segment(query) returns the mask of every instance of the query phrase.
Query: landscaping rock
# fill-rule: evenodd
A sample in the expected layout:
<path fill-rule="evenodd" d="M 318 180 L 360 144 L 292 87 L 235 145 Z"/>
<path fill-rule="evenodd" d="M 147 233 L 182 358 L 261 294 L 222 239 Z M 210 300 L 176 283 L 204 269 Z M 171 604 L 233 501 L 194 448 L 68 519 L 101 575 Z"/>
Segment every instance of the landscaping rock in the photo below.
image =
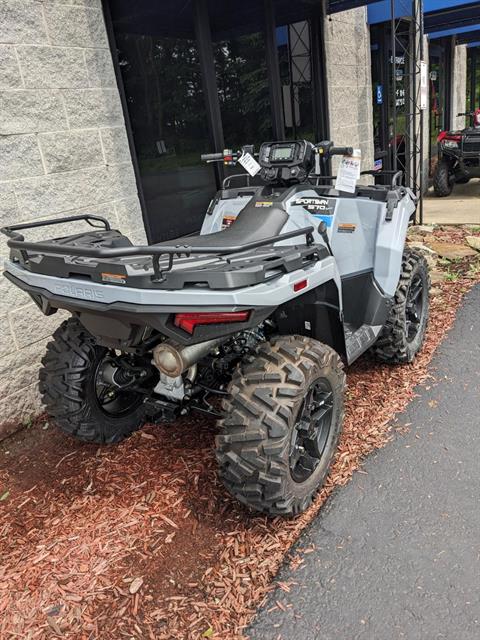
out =
<path fill-rule="evenodd" d="M 439 284 L 445 281 L 446 279 L 446 273 L 442 271 L 433 269 L 430 273 L 430 277 L 431 283 L 432 285 Z"/>
<path fill-rule="evenodd" d="M 424 239 L 424 236 L 417 234 L 408 234 L 407 238 L 406 240 L 408 244 L 410 244 L 414 242 L 418 242 L 423 243 Z"/>
<path fill-rule="evenodd" d="M 470 247 L 446 242 L 431 241 L 428 245 L 430 249 L 431 249 L 441 257 L 450 260 L 462 259 L 466 257 L 476 256 L 477 252 Z"/>
<path fill-rule="evenodd" d="M 420 225 L 416 227 L 415 226 L 417 233 L 418 233 L 422 235 L 429 235 L 433 234 L 435 228 L 434 226 L 426 225 Z"/>
<path fill-rule="evenodd" d="M 424 254 L 433 256 L 437 255 L 435 251 L 429 246 L 428 246 L 422 242 L 414 241 L 409 243 L 409 247 L 415 248 Z"/>
<path fill-rule="evenodd" d="M 478 252 L 480 252 L 480 236 L 467 236 L 466 238 L 466 242 L 467 242 L 469 246 Z"/>
<path fill-rule="evenodd" d="M 436 226 L 434 225 L 414 225 L 409 227 L 408 226 L 407 234 L 408 238 L 419 238 L 421 239 L 434 233 Z"/>

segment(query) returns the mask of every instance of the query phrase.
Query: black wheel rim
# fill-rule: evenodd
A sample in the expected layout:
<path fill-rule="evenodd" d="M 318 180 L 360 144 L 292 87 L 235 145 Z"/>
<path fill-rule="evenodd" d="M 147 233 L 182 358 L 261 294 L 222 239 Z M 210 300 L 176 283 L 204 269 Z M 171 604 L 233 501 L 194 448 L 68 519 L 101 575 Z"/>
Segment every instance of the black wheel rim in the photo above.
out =
<path fill-rule="evenodd" d="M 143 394 L 139 392 L 129 388 L 135 380 L 128 376 L 125 371 L 121 366 L 121 360 L 116 356 L 115 352 L 109 351 L 99 360 L 96 368 L 94 380 L 94 390 L 98 405 L 102 412 L 108 416 L 113 417 L 119 417 L 124 416 L 136 410 L 143 400 Z"/>
<path fill-rule="evenodd" d="M 423 316 L 423 305 L 424 289 L 423 280 L 420 274 L 416 274 L 413 278 L 407 294 L 406 305 L 406 329 L 408 342 L 412 342 L 417 336 L 421 327 Z"/>
<path fill-rule="evenodd" d="M 297 417 L 292 433 L 289 458 L 290 473 L 295 482 L 302 483 L 309 479 L 321 462 L 328 440 L 332 425 L 334 400 L 332 387 L 327 379 L 319 378 L 310 385 Z"/>

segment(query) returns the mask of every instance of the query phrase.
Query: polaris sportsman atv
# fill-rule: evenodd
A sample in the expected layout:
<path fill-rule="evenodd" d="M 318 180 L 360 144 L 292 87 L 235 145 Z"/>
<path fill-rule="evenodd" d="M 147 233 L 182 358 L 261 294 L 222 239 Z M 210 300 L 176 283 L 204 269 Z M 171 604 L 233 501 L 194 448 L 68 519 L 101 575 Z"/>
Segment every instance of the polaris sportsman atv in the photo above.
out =
<path fill-rule="evenodd" d="M 474 112 L 457 114 L 460 116 L 467 116 L 471 118 L 472 122 L 471 126 L 459 131 L 442 131 L 438 137 L 438 163 L 434 174 L 433 185 L 435 194 L 439 197 L 444 197 L 450 195 L 455 184 L 467 184 L 472 177 L 480 177 L 480 108 Z"/>
<path fill-rule="evenodd" d="M 200 234 L 150 246 L 135 246 L 101 216 L 87 215 L 4 227 L 11 253 L 5 272 L 7 279 L 28 293 L 46 316 L 64 308 L 72 314 L 55 332 L 42 362 L 39 387 L 48 412 L 62 430 L 86 442 L 118 443 L 148 420 L 162 422 L 196 409 L 216 416 L 220 425 L 215 447 L 222 480 L 229 491 L 246 506 L 271 514 L 295 515 L 307 508 L 325 479 L 336 450 L 343 421 L 344 363 L 350 364 L 369 348 L 384 362 L 411 363 L 423 343 L 427 323 L 429 279 L 426 261 L 421 255 L 405 247 L 407 227 L 415 208 L 413 193 L 399 184 L 401 173 L 394 175 L 390 186 L 357 186 L 355 193 L 338 192 L 321 172 L 332 154 L 351 155 L 351 148 L 335 148 L 329 141 L 316 145 L 303 141 L 263 143 L 259 151 L 260 185 L 252 186 L 249 175 L 227 177 L 208 208 Z M 83 219 L 96 230 L 39 242 L 27 241 L 20 231 Z M 245 156 L 246 147 L 237 153 L 209 154 L 202 158 L 232 164 Z"/>

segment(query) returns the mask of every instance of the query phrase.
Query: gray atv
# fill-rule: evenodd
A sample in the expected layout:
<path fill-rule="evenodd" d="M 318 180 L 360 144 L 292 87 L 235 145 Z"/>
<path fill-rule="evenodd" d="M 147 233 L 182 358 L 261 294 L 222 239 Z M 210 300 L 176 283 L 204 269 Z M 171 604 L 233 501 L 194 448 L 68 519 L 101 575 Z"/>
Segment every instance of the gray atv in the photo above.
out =
<path fill-rule="evenodd" d="M 412 192 L 397 183 L 401 175 L 394 175 L 389 186 L 357 186 L 353 194 L 336 190 L 327 171 L 331 155 L 352 155 L 352 148 L 336 148 L 329 142 L 315 144 L 303 141 L 264 143 L 259 150 L 257 177 L 244 174 L 227 177 L 208 208 L 200 234 L 148 246 L 136 246 L 100 216 L 86 215 L 11 226 L 2 230 L 9 238 L 10 260 L 6 262 L 5 277 L 28 293 L 46 316 L 64 308 L 72 314 L 55 332 L 44 357 L 39 386 L 48 413 L 62 430 L 86 442 L 117 443 L 148 421 L 162 423 L 194 410 L 217 417 L 219 428 L 215 447 L 222 479 L 231 494 L 250 508 L 270 514 L 295 515 L 306 509 L 325 480 L 336 450 L 343 422 L 344 368 L 369 349 L 384 362 L 408 364 L 422 347 L 427 323 L 429 280 L 427 265 L 421 254 L 405 248 L 407 227 L 416 207 Z M 34 242 L 21 235 L 28 229 L 83 220 L 93 228 L 84 233 Z M 205 155 L 204 160 L 231 165 L 253 154 L 251 147 L 239 151 Z"/>

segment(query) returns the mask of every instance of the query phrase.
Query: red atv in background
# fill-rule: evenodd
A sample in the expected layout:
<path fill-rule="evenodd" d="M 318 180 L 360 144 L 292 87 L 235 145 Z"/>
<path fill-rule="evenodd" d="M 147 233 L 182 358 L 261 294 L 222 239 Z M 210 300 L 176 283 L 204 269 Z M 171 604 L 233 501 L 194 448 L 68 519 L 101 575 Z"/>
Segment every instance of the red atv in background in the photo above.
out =
<path fill-rule="evenodd" d="M 433 185 L 435 194 L 439 197 L 444 197 L 450 195 L 455 183 L 465 184 L 473 177 L 480 177 L 480 108 L 474 112 L 458 114 L 458 116 L 469 116 L 472 120 L 471 126 L 459 131 L 442 131 L 438 137 L 438 163 L 434 174 Z"/>

